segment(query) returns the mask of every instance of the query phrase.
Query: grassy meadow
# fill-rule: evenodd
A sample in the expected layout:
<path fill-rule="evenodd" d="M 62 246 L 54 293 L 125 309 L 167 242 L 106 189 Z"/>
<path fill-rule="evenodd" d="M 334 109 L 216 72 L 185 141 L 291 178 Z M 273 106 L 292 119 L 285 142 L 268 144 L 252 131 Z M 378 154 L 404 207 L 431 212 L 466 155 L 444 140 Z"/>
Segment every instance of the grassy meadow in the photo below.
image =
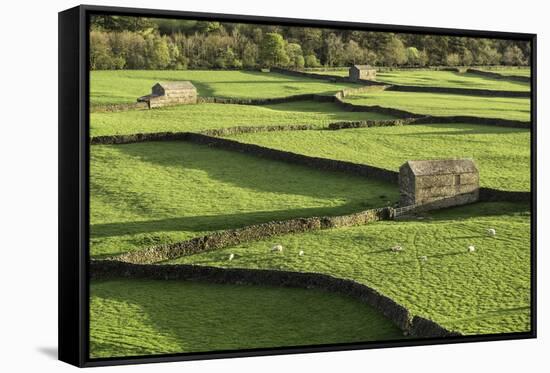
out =
<path fill-rule="evenodd" d="M 415 70 L 411 71 L 403 70 L 390 71 L 377 73 L 376 80 L 382 82 L 391 84 L 413 86 L 445 87 L 454 88 L 477 89 L 513 91 L 530 91 L 530 83 L 510 81 L 502 79 L 484 77 L 474 74 L 453 72 L 440 70 L 436 71 L 424 70 Z"/>
<path fill-rule="evenodd" d="M 90 178 L 91 196 L 91 253 L 93 257 L 104 257 L 158 244 L 181 241 L 215 231 L 271 221 L 310 216 L 347 214 L 395 202 L 398 198 L 396 186 L 375 180 L 335 173 L 328 173 L 303 167 L 183 142 L 150 142 L 137 144 L 92 146 Z"/>
<path fill-rule="evenodd" d="M 331 95 L 344 88 L 358 87 L 358 85 L 350 83 L 331 83 L 309 78 L 295 77 L 274 73 L 267 73 L 252 71 L 226 71 L 218 70 L 212 71 L 190 70 L 163 71 L 147 70 L 116 70 L 112 71 L 92 71 L 90 81 L 90 100 L 92 105 L 127 103 L 135 102 L 138 97 L 151 93 L 151 86 L 160 81 L 171 81 L 186 80 L 191 81 L 196 88 L 199 96 L 212 96 L 228 98 L 271 98 L 310 93 L 326 95 Z"/>
<path fill-rule="evenodd" d="M 323 273 L 368 285 L 408 308 L 413 314 L 427 317 L 445 327 L 466 334 L 480 334 L 529 331 L 530 322 L 530 205 L 522 203 L 492 202 L 452 208 L 366 225 L 281 236 L 174 259 L 171 263 Z M 117 145 L 92 145 L 90 152 L 90 253 L 93 260 L 167 243 L 174 243 L 218 231 L 291 218 L 341 215 L 394 204 L 399 198 L 398 186 L 377 180 L 321 170 L 181 141 L 162 141 Z M 90 328 L 92 357 L 111 357 L 401 339 L 404 333 L 367 305 L 334 293 L 300 289 L 136 279 L 104 279 L 91 282 Z M 481 186 L 512 191 L 530 191 L 530 130 L 463 123 L 377 127 L 332 131 L 325 128 L 330 122 L 391 119 L 388 115 L 345 111 L 331 103 L 304 101 L 271 105 L 194 104 L 153 109 L 90 113 L 91 136 L 144 133 L 198 131 L 230 127 L 309 124 L 318 128 L 305 131 L 262 132 L 227 136 L 234 140 L 317 157 L 361 163 L 395 171 L 408 159 L 473 158 L 479 168 Z M 148 93 L 157 81 L 190 80 L 197 88 L 199 96 L 266 98 L 311 93 L 327 95 L 358 85 L 251 71 L 147 70 L 91 71 L 91 106 L 131 102 Z M 349 103 L 395 108 L 428 115 L 460 115 L 530 121 L 530 99 L 374 90 L 344 98 Z M 444 71 L 401 71 L 379 72 L 379 80 L 395 84 L 528 91 L 529 84 Z M 281 254 L 269 250 L 277 242 L 285 247 Z M 399 244 L 405 249 L 397 254 L 388 249 Z M 496 237 L 486 235 L 487 228 L 497 229 Z M 529 70 L 509 68 L 511 75 Z M 323 72 L 330 75 L 344 74 L 342 70 Z"/>
<path fill-rule="evenodd" d="M 376 79 L 377 81 L 390 84 L 412 86 L 446 87 L 453 88 L 478 89 L 513 91 L 530 91 L 530 84 L 527 82 L 516 82 L 511 80 L 483 77 L 476 74 L 439 70 L 419 70 L 395 69 L 397 70 L 377 72 Z M 485 70 L 498 73 L 504 76 L 530 76 L 530 68 L 500 68 L 498 69 L 485 69 Z M 313 70 L 308 72 L 318 74 L 345 77 L 349 76 L 349 70 L 346 68 L 337 70 Z"/>
<path fill-rule="evenodd" d="M 517 76 L 530 77 L 531 75 L 531 69 L 527 67 L 528 68 L 519 68 L 515 67 L 503 68 L 498 68 L 493 69 L 487 68 L 482 69 L 485 70 L 498 73 L 504 76 Z"/>
<path fill-rule="evenodd" d="M 92 358 L 229 350 L 374 341 L 405 338 L 400 330 L 372 308 L 351 298 L 316 290 L 238 285 L 226 285 L 171 281 L 126 279 L 94 281 L 91 285 L 91 344 Z"/>
<path fill-rule="evenodd" d="M 335 159 L 371 165 L 397 171 L 406 160 L 414 159 L 463 158 L 474 158 L 479 169 L 481 186 L 505 190 L 530 190 L 530 131 L 526 129 L 509 128 L 464 124 L 431 124 L 390 127 L 380 127 L 329 131 L 323 130 L 241 134 L 228 137 L 241 142 L 252 143 L 268 147 L 316 157 Z"/>
<path fill-rule="evenodd" d="M 219 104 L 186 105 L 160 108 L 153 110 L 138 110 L 122 112 L 99 112 L 91 113 L 91 136 L 162 132 L 167 131 L 177 132 L 196 131 L 241 126 L 289 125 L 294 124 L 305 124 L 323 127 L 332 122 L 343 121 L 392 119 L 390 115 L 344 111 L 332 103 L 321 103 L 310 101 L 296 102 L 262 106 Z"/>
<path fill-rule="evenodd" d="M 376 105 L 408 111 L 417 114 L 422 114 L 438 116 L 471 116 L 489 118 L 497 118 L 526 121 L 530 121 L 530 100 L 526 98 L 505 98 L 447 94 L 407 92 L 375 90 L 366 93 L 350 95 L 345 98 L 346 102 L 359 105 Z"/>
<path fill-rule="evenodd" d="M 225 267 L 274 269 L 303 272 L 318 272 L 353 280 L 370 286 L 405 306 L 414 314 L 429 318 L 448 328 L 467 334 L 479 334 L 527 331 L 530 327 L 530 225 L 529 206 L 506 203 L 478 203 L 478 204 L 425 214 L 424 220 L 385 221 L 357 227 L 333 229 L 293 235 L 284 235 L 266 240 L 184 257 L 172 262 Z M 284 253 L 272 253 L 269 249 L 275 243 L 283 244 Z M 398 254 L 388 250 L 395 245 L 400 245 L 405 249 Z M 485 233 L 488 228 L 496 228 L 497 236 L 492 238 Z M 468 252 L 469 245 L 474 245 L 477 250 L 472 253 Z M 230 252 L 234 254 L 235 259 L 227 261 Z M 303 256 L 297 255 L 300 250 L 305 251 Z"/>

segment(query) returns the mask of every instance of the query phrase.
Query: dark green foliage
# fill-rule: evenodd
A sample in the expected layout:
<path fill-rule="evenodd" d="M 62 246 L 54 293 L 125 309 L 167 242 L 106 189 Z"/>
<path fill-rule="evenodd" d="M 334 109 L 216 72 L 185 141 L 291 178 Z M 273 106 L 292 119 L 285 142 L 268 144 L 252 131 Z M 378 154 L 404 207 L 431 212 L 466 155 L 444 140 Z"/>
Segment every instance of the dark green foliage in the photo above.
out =
<path fill-rule="evenodd" d="M 528 65 L 530 60 L 530 43 L 519 41 L 428 35 L 417 35 L 310 28 L 212 22 L 200 21 L 110 16 L 99 16 L 92 19 L 91 55 L 92 69 L 219 68 L 255 68 L 263 66 L 274 66 L 295 68 L 325 66 L 344 66 L 352 64 L 369 64 L 381 66 L 472 65 Z"/>

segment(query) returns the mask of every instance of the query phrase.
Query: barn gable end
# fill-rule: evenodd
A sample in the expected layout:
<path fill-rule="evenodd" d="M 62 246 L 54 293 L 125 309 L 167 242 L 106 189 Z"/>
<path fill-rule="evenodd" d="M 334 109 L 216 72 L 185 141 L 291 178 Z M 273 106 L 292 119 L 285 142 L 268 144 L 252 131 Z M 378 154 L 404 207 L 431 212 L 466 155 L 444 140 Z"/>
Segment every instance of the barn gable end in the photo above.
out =
<path fill-rule="evenodd" d="M 152 88 L 152 94 L 138 98 L 138 102 L 147 102 L 150 108 L 181 104 L 193 104 L 197 102 L 197 93 L 196 89 L 192 83 L 188 81 L 175 81 L 171 82 L 160 82 L 155 84 Z"/>
<path fill-rule="evenodd" d="M 401 166 L 399 174 L 400 200 L 400 206 L 406 206 L 415 205 L 430 208 L 439 208 L 476 202 L 479 196 L 479 172 L 472 159 L 450 159 L 448 160 L 432 160 L 410 161 Z"/>
<path fill-rule="evenodd" d="M 376 69 L 368 65 L 354 65 L 349 68 L 349 80 L 353 81 L 364 80 L 376 80 Z"/>

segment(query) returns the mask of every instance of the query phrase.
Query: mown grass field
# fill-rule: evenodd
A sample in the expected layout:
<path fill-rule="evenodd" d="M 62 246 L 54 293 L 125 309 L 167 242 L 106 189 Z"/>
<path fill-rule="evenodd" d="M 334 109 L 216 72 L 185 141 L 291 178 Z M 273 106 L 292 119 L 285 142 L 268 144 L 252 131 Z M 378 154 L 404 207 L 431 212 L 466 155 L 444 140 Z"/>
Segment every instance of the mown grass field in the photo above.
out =
<path fill-rule="evenodd" d="M 505 190 L 530 190 L 530 131 L 526 129 L 509 128 L 464 124 L 432 124 L 428 125 L 413 125 L 393 127 L 379 127 L 330 131 L 325 130 L 243 134 L 228 137 L 241 142 L 252 143 L 273 148 L 311 156 L 341 160 L 371 165 L 397 171 L 402 164 L 411 159 L 474 158 L 480 172 L 480 182 L 482 186 Z"/>
<path fill-rule="evenodd" d="M 257 223 L 301 217 L 327 215 L 338 215 L 386 205 L 398 199 L 397 186 L 364 178 L 319 171 L 300 166 L 287 164 L 183 142 L 152 142 L 125 145 L 91 146 L 91 194 L 91 254 L 95 257 L 103 257 L 159 244 L 184 240 L 218 230 L 235 228 Z"/>
<path fill-rule="evenodd" d="M 250 71 L 209 71 L 187 70 L 162 71 L 142 70 L 117 70 L 113 71 L 92 71 L 90 81 L 90 105 L 128 103 L 135 102 L 138 97 L 151 93 L 151 86 L 160 81 L 190 80 L 197 89 L 199 96 L 213 96 L 229 98 L 262 98 L 281 97 L 309 93 L 328 95 L 333 94 L 346 87 L 358 87 L 354 83 L 334 83 L 324 82 L 320 80 L 283 75 L 275 73 L 266 73 Z"/>
<path fill-rule="evenodd" d="M 480 334 L 529 331 L 530 327 L 530 221 L 529 206 L 506 203 L 480 203 L 427 214 L 423 220 L 377 222 L 370 225 L 275 237 L 267 240 L 180 258 L 172 262 L 226 267 L 275 269 L 305 272 L 318 272 L 353 280 L 370 286 L 405 306 L 414 314 L 429 318 L 448 328 L 467 334 Z M 275 242 L 284 246 L 284 253 L 272 253 L 269 249 Z M 496 228 L 497 236 L 492 238 L 485 233 L 487 228 Z M 400 245 L 405 249 L 398 254 L 388 250 L 395 245 Z M 477 250 L 472 253 L 468 252 L 469 245 L 474 245 Z M 232 261 L 226 260 L 231 252 L 236 256 Z M 305 251 L 303 256 L 297 255 L 300 250 Z"/>
<path fill-rule="evenodd" d="M 117 280 L 93 281 L 91 285 L 91 349 L 93 358 L 244 349 L 373 341 L 405 338 L 400 330 L 372 308 L 351 298 L 315 290 L 237 285 L 222 285 L 174 281 L 136 280 Z"/>
<path fill-rule="evenodd" d="M 526 121 L 530 121 L 530 100 L 526 98 L 508 98 L 473 96 L 449 94 L 426 93 L 375 90 L 365 93 L 345 97 L 345 101 L 359 105 L 376 105 L 408 111 L 413 113 L 440 116 L 472 116 L 490 118 L 497 118 Z"/>
<path fill-rule="evenodd" d="M 120 112 L 99 112 L 91 113 L 91 136 L 162 132 L 166 131 L 181 132 L 241 126 L 282 125 L 301 124 L 316 125 L 320 127 L 325 126 L 332 122 L 341 121 L 392 119 L 392 116 L 374 113 L 365 113 L 344 111 L 334 104 L 308 101 L 261 106 L 218 104 L 209 104 L 187 105 L 168 107 L 151 110 L 139 110 Z"/>

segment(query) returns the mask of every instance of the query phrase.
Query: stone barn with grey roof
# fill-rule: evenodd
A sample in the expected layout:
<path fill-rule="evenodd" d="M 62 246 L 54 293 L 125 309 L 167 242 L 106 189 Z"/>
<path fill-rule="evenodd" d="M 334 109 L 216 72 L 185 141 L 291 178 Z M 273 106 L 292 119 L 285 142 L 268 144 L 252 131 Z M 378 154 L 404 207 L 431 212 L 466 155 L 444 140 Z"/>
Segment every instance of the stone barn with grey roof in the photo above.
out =
<path fill-rule="evenodd" d="M 197 90 L 191 82 L 187 81 L 174 81 L 170 82 L 160 82 L 155 84 L 152 88 L 152 94 L 138 98 L 138 102 L 147 102 L 150 109 L 153 108 L 171 105 L 186 104 L 193 104 L 197 103 Z"/>
<path fill-rule="evenodd" d="M 364 80 L 376 80 L 376 69 L 368 65 L 354 65 L 349 68 L 349 80 L 353 81 Z"/>
<path fill-rule="evenodd" d="M 449 160 L 428 160 L 408 161 L 400 167 L 399 172 L 400 206 L 414 206 L 429 208 L 440 208 L 476 202 L 479 197 L 479 172 L 472 159 L 451 159 Z"/>

